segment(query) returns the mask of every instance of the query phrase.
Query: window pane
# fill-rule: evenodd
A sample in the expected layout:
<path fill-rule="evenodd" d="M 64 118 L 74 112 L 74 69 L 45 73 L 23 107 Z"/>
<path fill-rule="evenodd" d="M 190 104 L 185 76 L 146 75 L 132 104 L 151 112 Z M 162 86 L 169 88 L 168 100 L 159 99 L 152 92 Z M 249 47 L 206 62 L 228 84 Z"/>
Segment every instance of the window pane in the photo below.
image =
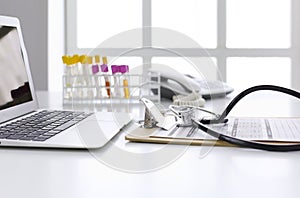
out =
<path fill-rule="evenodd" d="M 163 72 L 166 68 L 173 69 L 179 73 L 184 74 L 189 74 L 196 77 L 203 78 L 201 79 L 213 80 L 217 79 L 217 75 L 216 58 L 198 57 L 156 57 L 152 58 L 152 67 L 156 69 L 163 69 Z"/>
<path fill-rule="evenodd" d="M 282 86 L 287 87 L 291 87 L 291 62 L 290 58 L 227 58 L 227 82 L 233 87 L 237 90 L 240 91 L 251 86 L 263 84 L 270 84 Z"/>
<path fill-rule="evenodd" d="M 291 1 L 289 0 L 227 0 L 227 47 L 254 48 L 286 48 L 290 47 L 291 33 L 291 29 L 290 25 L 291 21 Z"/>
<path fill-rule="evenodd" d="M 77 0 L 77 44 L 78 48 L 92 48 L 96 47 L 105 40 L 109 38 L 122 32 L 136 28 L 142 28 L 142 1 L 138 0 L 125 0 L 127 1 L 119 0 Z M 141 42 L 141 38 L 137 39 L 130 41 L 132 42 Z M 121 47 L 130 47 L 133 45 L 127 46 L 123 46 L 123 43 L 120 43 Z"/>
<path fill-rule="evenodd" d="M 216 22 L 217 12 L 216 0 L 176 0 L 178 1 L 170 0 L 152 0 L 152 27 L 160 27 L 175 30 L 184 34 L 190 38 L 195 40 L 200 46 L 207 48 L 212 48 L 216 47 Z M 169 42 L 167 47 L 198 47 L 196 46 L 188 46 L 184 43 L 178 42 Z M 153 34 L 153 45 L 160 45 L 159 41 L 163 41 L 163 39 L 168 39 L 168 37 L 162 38 L 157 35 Z"/>

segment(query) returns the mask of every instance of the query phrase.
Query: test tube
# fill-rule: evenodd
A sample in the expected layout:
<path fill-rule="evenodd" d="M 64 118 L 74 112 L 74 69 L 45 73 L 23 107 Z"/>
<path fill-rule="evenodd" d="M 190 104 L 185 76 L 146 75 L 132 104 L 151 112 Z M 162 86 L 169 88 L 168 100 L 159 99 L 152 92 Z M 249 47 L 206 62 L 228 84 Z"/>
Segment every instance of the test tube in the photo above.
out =
<path fill-rule="evenodd" d="M 121 65 L 119 68 L 119 70 L 122 74 L 123 87 L 124 91 L 124 98 L 128 99 L 130 97 L 129 90 L 129 78 L 127 74 L 128 74 L 129 70 L 129 69 L 128 65 Z"/>
<path fill-rule="evenodd" d="M 78 77 L 79 73 L 80 75 L 79 68 L 79 61 L 80 63 L 79 59 L 80 59 L 78 54 L 74 54 L 76 55 L 73 55 L 72 60 L 73 64 L 72 69 L 71 73 L 72 71 L 72 85 L 73 91 L 72 95 L 74 99 L 75 98 L 78 96 L 76 91 L 74 91 L 77 85 L 83 84 L 82 83 Z"/>
<path fill-rule="evenodd" d="M 88 74 L 87 61 L 87 57 L 86 55 L 82 55 L 80 56 L 81 68 L 81 72 L 80 72 L 83 77 L 84 77 L 83 80 L 83 84 L 84 84 L 88 83 L 86 82 L 86 78 L 85 78 Z"/>
<path fill-rule="evenodd" d="M 101 56 L 97 55 L 93 58 L 95 58 L 95 63 L 92 67 L 92 72 L 94 76 L 94 78 L 96 89 L 96 97 L 98 98 L 102 98 L 102 95 L 101 82 L 99 78 L 100 77 L 96 75 L 99 73 L 99 72 L 100 57 Z"/>
<path fill-rule="evenodd" d="M 64 55 L 63 57 L 62 55 L 62 59 L 64 66 L 64 71 L 65 79 L 65 83 L 64 81 L 65 87 L 67 89 L 64 89 L 65 93 L 64 94 L 64 98 L 69 98 L 71 97 L 71 93 L 69 89 L 71 86 L 71 72 L 70 61 L 70 57 L 66 55 Z"/>
<path fill-rule="evenodd" d="M 76 53 L 73 57 L 74 62 L 73 71 L 72 70 L 73 76 L 74 86 L 81 85 L 83 84 L 82 78 L 79 76 L 82 75 L 82 65 L 80 64 L 81 62 L 82 57 L 77 54 Z"/>
<path fill-rule="evenodd" d="M 110 80 L 108 74 L 107 58 L 106 57 L 102 57 L 103 63 L 101 66 L 101 71 L 104 75 L 105 82 L 106 92 L 107 90 L 107 95 L 110 99 L 111 95 L 110 84 Z"/>
<path fill-rule="evenodd" d="M 93 85 L 92 72 L 92 68 L 93 60 L 92 56 L 87 56 L 86 75 L 85 79 L 86 77 L 87 93 L 87 97 L 90 99 L 94 98 Z"/>
<path fill-rule="evenodd" d="M 71 87 L 71 74 L 72 76 L 71 70 L 72 70 L 70 62 L 70 56 L 64 55 L 63 57 L 62 55 L 62 60 L 64 64 L 64 69 L 65 81 L 66 81 L 65 83 L 66 87 Z"/>
<path fill-rule="evenodd" d="M 78 74 L 78 68 L 79 56 L 77 55 L 73 55 L 72 58 L 71 56 L 69 61 L 71 66 L 71 85 L 72 87 L 76 86 L 77 80 L 76 81 L 76 77 Z"/>
<path fill-rule="evenodd" d="M 72 75 L 75 76 L 79 75 L 79 69 L 78 65 L 79 61 L 79 55 L 78 54 L 74 54 L 72 58 L 73 60 L 74 65 L 73 63 Z"/>
<path fill-rule="evenodd" d="M 88 76 L 87 71 L 87 56 L 85 55 L 81 55 L 79 58 L 79 60 L 81 64 L 79 70 L 79 76 L 78 76 L 80 84 L 78 85 L 82 87 L 79 89 L 78 90 L 78 95 L 80 98 L 84 98 L 84 92 L 82 86 L 86 85 L 87 84 L 86 79 L 87 74 Z"/>
<path fill-rule="evenodd" d="M 80 57 L 79 55 L 79 61 L 80 65 L 79 63 L 78 68 L 79 72 L 78 70 L 78 75 L 83 75 L 83 65 L 86 59 L 86 56 L 85 55 L 81 55 Z M 83 84 L 82 78 L 81 80 L 82 82 L 81 83 Z"/>
<path fill-rule="evenodd" d="M 113 75 L 114 83 L 114 90 L 113 95 L 115 98 L 119 98 L 121 97 L 120 88 L 120 75 L 119 66 L 117 65 L 113 65 L 112 64 L 111 69 Z"/>

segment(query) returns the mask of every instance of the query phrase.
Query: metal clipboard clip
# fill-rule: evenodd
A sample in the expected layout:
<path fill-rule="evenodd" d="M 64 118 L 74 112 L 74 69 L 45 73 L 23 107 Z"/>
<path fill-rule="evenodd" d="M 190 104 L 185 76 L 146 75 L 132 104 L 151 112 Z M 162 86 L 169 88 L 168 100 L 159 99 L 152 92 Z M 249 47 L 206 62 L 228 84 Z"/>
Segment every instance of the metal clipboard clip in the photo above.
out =
<path fill-rule="evenodd" d="M 145 106 L 145 112 L 143 128 L 148 128 L 159 127 L 166 130 L 169 130 L 173 128 L 179 124 L 179 121 L 177 116 L 173 115 L 163 115 L 158 108 L 152 101 L 145 98 L 142 98 L 141 101 Z"/>

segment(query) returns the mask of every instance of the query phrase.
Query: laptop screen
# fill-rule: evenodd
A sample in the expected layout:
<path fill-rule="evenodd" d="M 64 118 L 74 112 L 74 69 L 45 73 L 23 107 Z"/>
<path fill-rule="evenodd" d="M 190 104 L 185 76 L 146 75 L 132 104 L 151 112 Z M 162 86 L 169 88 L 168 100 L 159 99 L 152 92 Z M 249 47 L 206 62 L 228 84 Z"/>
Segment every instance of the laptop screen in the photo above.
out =
<path fill-rule="evenodd" d="M 29 86 L 29 82 L 24 61 L 19 38 L 18 32 L 16 27 L 4 26 L 0 26 L 0 110 L 8 108 L 28 102 L 33 100 Z"/>

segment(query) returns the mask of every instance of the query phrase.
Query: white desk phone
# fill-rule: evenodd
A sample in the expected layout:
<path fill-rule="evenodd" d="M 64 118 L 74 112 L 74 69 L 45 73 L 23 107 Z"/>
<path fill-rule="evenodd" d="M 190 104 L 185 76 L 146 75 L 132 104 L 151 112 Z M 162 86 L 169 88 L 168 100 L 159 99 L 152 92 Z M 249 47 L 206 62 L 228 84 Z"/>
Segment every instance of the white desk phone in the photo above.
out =
<path fill-rule="evenodd" d="M 221 81 L 215 80 L 205 80 L 185 74 L 180 74 L 176 72 L 159 70 L 155 70 L 151 69 L 151 71 L 155 71 L 160 73 L 161 81 L 160 85 L 161 87 L 161 97 L 164 98 L 171 99 L 175 95 L 187 95 L 193 92 L 197 92 L 201 93 L 202 97 L 205 99 L 209 99 L 219 97 L 224 97 L 233 91 L 233 88 L 229 86 L 225 83 Z"/>

